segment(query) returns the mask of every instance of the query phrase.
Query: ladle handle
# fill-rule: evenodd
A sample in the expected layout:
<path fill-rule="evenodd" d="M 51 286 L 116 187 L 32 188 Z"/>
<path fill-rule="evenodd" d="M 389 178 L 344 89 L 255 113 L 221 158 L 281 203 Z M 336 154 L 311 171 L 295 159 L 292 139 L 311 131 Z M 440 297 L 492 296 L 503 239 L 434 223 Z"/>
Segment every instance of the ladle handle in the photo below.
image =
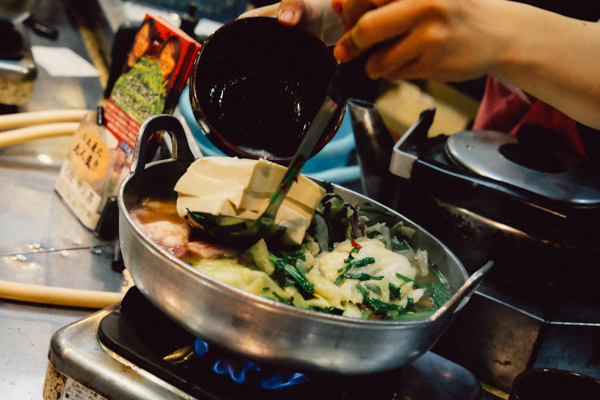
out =
<path fill-rule="evenodd" d="M 369 102 L 374 102 L 378 93 L 379 81 L 371 79 L 365 73 L 365 65 L 369 57 L 375 52 L 389 45 L 391 41 L 384 41 L 373 46 L 362 53 L 353 60 L 340 64 L 329 85 L 328 93 L 330 98 L 338 104 L 342 105 L 346 103 L 348 99 L 354 98 Z"/>
<path fill-rule="evenodd" d="M 451 313 L 454 313 L 461 305 L 465 299 L 470 297 L 482 282 L 494 263 L 493 261 L 488 261 L 484 266 L 470 276 L 457 292 L 453 295 L 451 299 L 442 306 L 435 314 Z"/>
<path fill-rule="evenodd" d="M 339 66 L 330 83 L 327 96 L 310 126 L 298 150 L 290 163 L 279 187 L 270 199 L 269 206 L 257 221 L 258 225 L 263 224 L 274 223 L 275 217 L 279 208 L 291 186 L 300 174 L 303 166 L 308 159 L 327 125 L 337 109 L 344 106 L 349 98 L 357 98 L 368 101 L 373 99 L 377 89 L 376 80 L 372 80 L 365 74 L 364 69 L 366 61 L 373 52 L 388 44 L 386 41 L 372 47 L 356 58 Z"/>

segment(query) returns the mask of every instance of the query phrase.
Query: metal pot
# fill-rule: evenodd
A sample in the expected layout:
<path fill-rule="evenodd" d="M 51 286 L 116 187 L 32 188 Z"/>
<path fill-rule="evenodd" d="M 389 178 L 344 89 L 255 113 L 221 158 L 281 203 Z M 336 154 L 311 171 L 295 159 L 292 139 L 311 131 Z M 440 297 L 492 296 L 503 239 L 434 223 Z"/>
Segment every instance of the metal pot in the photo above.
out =
<path fill-rule="evenodd" d="M 255 360 L 304 370 L 309 369 L 346 374 L 362 374 L 389 370 L 414 360 L 429 350 L 451 322 L 455 312 L 462 308 L 491 265 L 486 266 L 469 278 L 462 264 L 444 245 L 421 228 L 394 211 L 356 193 L 335 185 L 335 191 L 347 201 L 390 213 L 390 224 L 402 220 L 406 225 L 416 230 L 412 244 L 418 248 L 427 249 L 430 258 L 447 278 L 456 295 L 430 318 L 406 322 L 366 320 L 335 316 L 297 308 L 247 293 L 205 275 L 184 263 L 147 238 L 130 217 L 130 211 L 140 200 L 149 195 L 175 197 L 174 185 L 194 159 L 188 145 L 185 133 L 178 120 L 170 116 L 162 115 L 148 119 L 141 128 L 133 157 L 131 172 L 121 186 L 118 197 L 120 242 L 125 265 L 129 270 L 138 289 L 159 309 L 197 337 Z M 159 161 L 145 165 L 147 143 L 150 136 L 157 131 L 169 132 L 173 140 L 173 159 Z"/>

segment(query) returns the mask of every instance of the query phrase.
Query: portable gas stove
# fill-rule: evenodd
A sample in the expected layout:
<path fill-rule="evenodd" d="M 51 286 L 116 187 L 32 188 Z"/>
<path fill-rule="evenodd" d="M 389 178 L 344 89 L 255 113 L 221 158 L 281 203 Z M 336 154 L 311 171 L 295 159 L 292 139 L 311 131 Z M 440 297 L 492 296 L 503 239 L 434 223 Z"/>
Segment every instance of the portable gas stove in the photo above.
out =
<path fill-rule="evenodd" d="M 600 270 L 595 266 L 600 255 L 600 233 L 596 227 L 600 222 L 600 168 L 569 150 L 557 133 L 538 126 L 525 126 L 515 136 L 492 131 L 464 131 L 428 139 L 427 134 L 435 109 L 422 113 L 421 120 L 395 144 L 390 165 L 397 186 L 402 188 L 394 198 L 394 208 L 411 218 L 449 246 L 471 273 L 482 260 L 494 260 L 495 268 L 484 284 L 515 306 L 526 306 L 528 311 L 554 322 L 600 323 L 600 294 L 597 289 Z M 573 306 L 579 311 L 572 313 Z"/>
<path fill-rule="evenodd" d="M 367 376 L 340 376 L 311 371 L 298 372 L 286 370 L 280 367 L 259 365 L 196 339 L 151 305 L 134 286 L 128 292 L 121 303 L 100 311 L 56 332 L 51 341 L 48 366 L 44 388 L 44 400 L 75 399 L 248 399 L 326 399 L 366 399 L 457 400 L 474 400 L 482 398 L 482 389 L 475 377 L 467 370 L 431 352 L 427 353 L 412 363 L 395 370 Z"/>
<path fill-rule="evenodd" d="M 444 243 L 461 261 L 469 273 L 473 273 L 481 262 L 494 260 L 494 268 L 449 329 L 431 350 L 475 372 L 479 380 L 508 392 L 516 375 L 530 368 L 561 368 L 600 378 L 600 269 L 598 265 L 600 254 L 600 167 L 567 150 L 556 133 L 537 126 L 527 126 L 515 136 L 491 131 L 465 131 L 434 137 L 427 136 L 436 110 L 432 109 L 423 112 L 419 120 L 395 143 L 369 148 L 369 138 L 386 129 L 370 122 L 374 117 L 353 120 L 359 159 L 373 158 L 372 153 L 388 154 L 389 168 L 378 176 L 363 176 L 363 182 L 383 182 L 366 195 L 380 201 L 411 219 Z"/>

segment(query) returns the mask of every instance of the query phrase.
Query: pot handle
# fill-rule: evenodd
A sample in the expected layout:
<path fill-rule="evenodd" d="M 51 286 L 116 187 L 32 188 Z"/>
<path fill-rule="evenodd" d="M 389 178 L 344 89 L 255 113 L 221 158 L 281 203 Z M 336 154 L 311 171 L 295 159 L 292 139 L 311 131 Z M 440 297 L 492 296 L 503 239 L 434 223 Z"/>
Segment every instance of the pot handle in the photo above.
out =
<path fill-rule="evenodd" d="M 188 161 L 192 162 L 196 159 L 189 146 L 188 138 L 180 121 L 172 115 L 162 114 L 148 118 L 142 125 L 137 136 L 134 152 L 132 157 L 130 174 L 134 174 L 140 171 L 144 170 L 147 150 L 148 142 L 152 135 L 158 132 L 166 132 L 170 134 L 172 139 L 172 160 Z"/>
<path fill-rule="evenodd" d="M 494 263 L 493 261 L 488 261 L 484 266 L 470 276 L 467 280 L 448 302 L 447 302 L 437 311 L 433 317 L 435 320 L 435 315 L 440 315 L 448 312 L 452 313 L 456 312 L 467 299 L 471 297 L 474 292 L 481 283 L 489 271 L 492 267 Z"/>

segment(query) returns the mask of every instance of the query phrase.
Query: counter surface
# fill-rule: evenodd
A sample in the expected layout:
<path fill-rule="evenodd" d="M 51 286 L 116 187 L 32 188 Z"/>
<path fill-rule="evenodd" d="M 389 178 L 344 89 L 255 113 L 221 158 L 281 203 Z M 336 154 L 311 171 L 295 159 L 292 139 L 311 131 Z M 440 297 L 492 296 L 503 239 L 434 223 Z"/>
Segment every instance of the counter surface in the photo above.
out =
<path fill-rule="evenodd" d="M 79 222 L 54 191 L 54 185 L 72 139 L 68 137 L 50 138 L 0 148 L 0 266 L 0 280 L 18 283 L 99 291 L 122 292 L 129 283 L 123 274 L 111 270 L 113 244 L 99 239 Z M 47 355 L 51 337 L 58 329 L 96 311 L 92 309 L 65 307 L 0 299 L 0 397 L 7 399 L 41 399 L 48 360 Z M 102 95 L 103 90 L 100 77 L 54 77 L 37 64 L 38 73 L 31 99 L 19 111 L 33 111 L 67 109 L 95 109 Z M 35 18 L 59 30 L 58 38 L 53 40 L 34 34 L 30 28 L 26 29 L 31 46 L 66 47 L 91 63 L 81 31 L 76 25 L 76 18 L 68 12 L 68 1 L 40 0 L 34 12 Z"/>

